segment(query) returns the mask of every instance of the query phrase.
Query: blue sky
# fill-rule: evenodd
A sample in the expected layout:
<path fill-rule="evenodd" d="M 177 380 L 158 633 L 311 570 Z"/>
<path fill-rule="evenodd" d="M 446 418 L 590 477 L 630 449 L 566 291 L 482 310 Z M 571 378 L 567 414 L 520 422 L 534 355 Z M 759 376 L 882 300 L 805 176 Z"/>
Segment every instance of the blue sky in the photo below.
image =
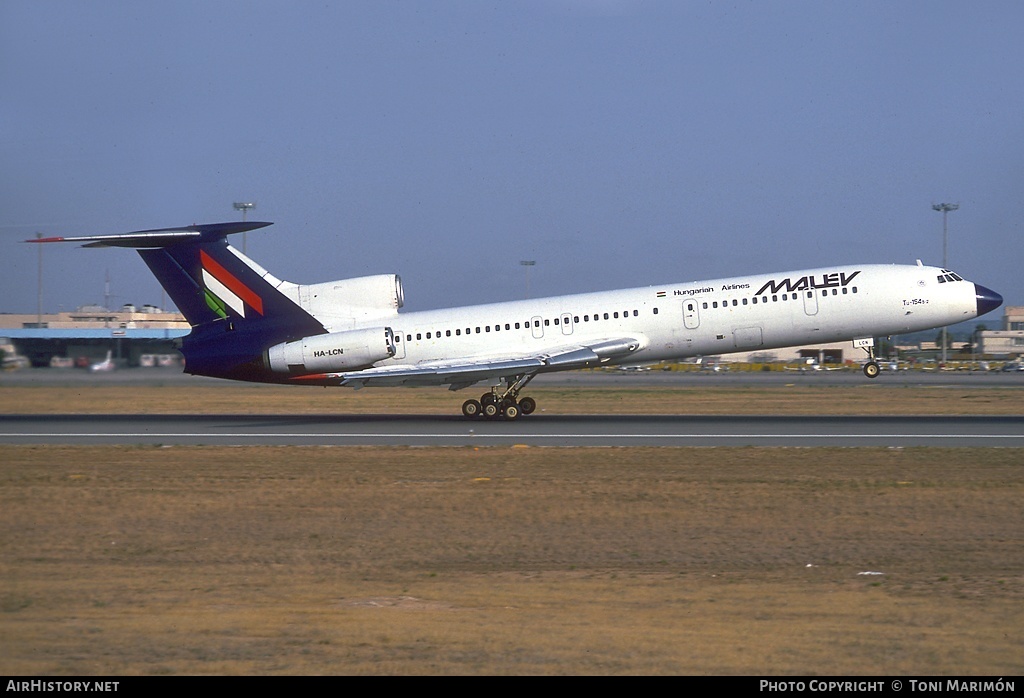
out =
<path fill-rule="evenodd" d="M 17 241 L 31 236 L 106 233 L 237 219 L 233 201 L 256 201 L 251 219 L 273 221 L 275 226 L 246 236 L 248 253 L 281 278 L 308 283 L 391 271 L 402 275 L 410 310 L 519 298 L 524 295 L 523 259 L 537 260 L 530 277 L 531 295 L 549 295 L 858 262 L 941 263 L 942 223 L 931 204 L 951 200 L 949 264 L 963 275 L 1001 292 L 1010 304 L 1024 304 L 1019 203 L 1024 189 L 1024 5 L 1014 2 L 668 2 L 617 0 L 366 2 L 93 2 L 2 0 L 0 8 L 0 236 L 3 281 L 0 312 L 35 311 L 38 249 Z M 111 273 L 112 305 L 160 303 L 160 289 L 133 251 L 47 246 L 44 251 L 44 311 L 103 301 L 105 273 Z"/>

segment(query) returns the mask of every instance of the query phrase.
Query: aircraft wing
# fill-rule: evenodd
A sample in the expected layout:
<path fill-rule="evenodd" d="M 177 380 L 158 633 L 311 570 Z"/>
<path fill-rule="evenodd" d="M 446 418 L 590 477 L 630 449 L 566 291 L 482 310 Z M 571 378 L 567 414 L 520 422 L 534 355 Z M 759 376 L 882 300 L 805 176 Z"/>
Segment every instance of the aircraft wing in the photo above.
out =
<path fill-rule="evenodd" d="M 517 354 L 491 355 L 466 358 L 425 361 L 414 364 L 394 364 L 349 372 L 310 374 L 293 378 L 293 382 L 347 386 L 356 388 L 373 387 L 448 385 L 450 390 L 465 388 L 480 381 L 526 374 L 585 368 L 595 366 L 628 356 L 644 346 L 644 341 L 637 338 L 624 337 L 606 339 L 585 344 L 575 344 L 538 354 Z"/>

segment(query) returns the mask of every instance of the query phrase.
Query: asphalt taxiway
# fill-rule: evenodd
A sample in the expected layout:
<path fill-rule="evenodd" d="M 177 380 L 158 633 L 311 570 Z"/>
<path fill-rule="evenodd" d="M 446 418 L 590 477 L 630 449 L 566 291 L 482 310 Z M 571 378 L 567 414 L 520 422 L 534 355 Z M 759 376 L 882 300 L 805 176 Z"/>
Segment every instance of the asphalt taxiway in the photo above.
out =
<path fill-rule="evenodd" d="M 940 447 L 1024 447 L 1024 416 L 693 416 L 661 415 L 620 416 L 592 415 L 535 415 L 513 422 L 465 419 L 461 417 L 400 415 L 320 416 L 268 415 L 9 415 L 0 417 L 0 444 L 119 445 L 239 445 L 462 446 L 762 446 L 839 447 L 862 446 L 889 447 L 935 446 Z"/>

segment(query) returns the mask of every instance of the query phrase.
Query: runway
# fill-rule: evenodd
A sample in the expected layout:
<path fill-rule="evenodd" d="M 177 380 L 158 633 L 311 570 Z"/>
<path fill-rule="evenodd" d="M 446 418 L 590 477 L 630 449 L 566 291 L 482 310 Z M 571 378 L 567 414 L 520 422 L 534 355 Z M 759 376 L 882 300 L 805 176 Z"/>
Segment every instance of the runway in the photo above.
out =
<path fill-rule="evenodd" d="M 111 445 L 208 445 L 393 446 L 500 446 L 679 447 L 683 446 L 890 447 L 1024 447 L 1024 416 L 827 416 L 651 416 L 533 415 L 515 422 L 467 420 L 461 417 L 369 415 L 349 416 L 231 415 L 11 415 L 0 417 L 0 444 Z"/>
<path fill-rule="evenodd" d="M 716 372 L 706 371 L 695 372 L 654 370 L 642 372 L 609 371 L 576 371 L 539 375 L 531 387 L 659 387 L 717 387 L 743 385 L 771 386 L 782 385 L 849 386 L 878 385 L 890 387 L 917 386 L 945 387 L 952 386 L 966 386 L 982 388 L 1018 388 L 1024 386 L 1024 372 L 972 371 L 885 371 L 872 383 L 857 370 L 831 371 L 775 371 L 767 372 L 733 371 Z M 121 385 L 125 386 L 168 385 L 223 385 L 225 380 L 189 375 L 174 367 L 124 369 L 106 373 L 94 373 L 80 370 L 44 368 L 0 373 L 0 385 L 72 386 L 83 385 Z M 259 384 L 242 384 L 257 388 L 266 387 Z"/>

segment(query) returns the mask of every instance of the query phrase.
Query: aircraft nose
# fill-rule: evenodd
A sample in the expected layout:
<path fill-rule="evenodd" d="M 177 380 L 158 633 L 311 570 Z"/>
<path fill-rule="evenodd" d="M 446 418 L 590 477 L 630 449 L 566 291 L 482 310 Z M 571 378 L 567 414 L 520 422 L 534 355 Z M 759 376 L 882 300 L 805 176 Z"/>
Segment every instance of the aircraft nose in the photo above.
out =
<path fill-rule="evenodd" d="M 975 283 L 977 308 L 977 315 L 980 316 L 997 308 L 1003 303 L 1003 297 L 998 293 L 978 284 Z"/>

